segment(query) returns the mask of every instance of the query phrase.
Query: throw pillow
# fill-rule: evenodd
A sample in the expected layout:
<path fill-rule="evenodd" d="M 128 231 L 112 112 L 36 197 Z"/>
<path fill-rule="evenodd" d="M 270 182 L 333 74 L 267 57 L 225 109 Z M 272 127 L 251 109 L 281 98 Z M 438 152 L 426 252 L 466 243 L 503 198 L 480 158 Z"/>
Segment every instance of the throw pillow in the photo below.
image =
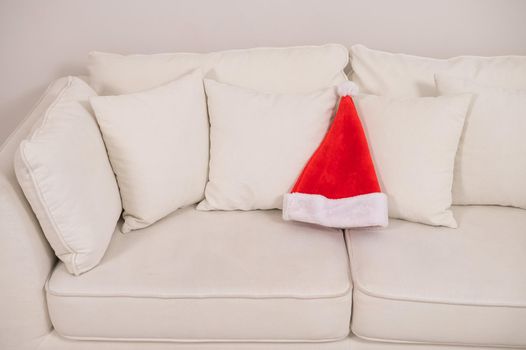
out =
<path fill-rule="evenodd" d="M 53 103 L 46 111 L 26 140 L 22 141 L 15 157 L 15 172 L 22 189 L 38 219 L 44 233 L 58 258 L 62 260 L 70 273 L 77 275 L 89 270 L 97 265 L 103 256 L 110 241 L 122 209 L 118 189 L 95 118 L 92 114 L 88 99 L 96 94 L 86 83 L 77 78 L 69 77 L 66 85 Z"/>
<path fill-rule="evenodd" d="M 210 133 L 211 146 L 209 179 L 205 193 L 206 199 L 198 205 L 199 210 L 246 210 L 282 208 L 283 194 L 288 193 L 302 169 L 325 135 L 331 120 L 338 97 L 334 87 L 305 94 L 270 94 L 221 83 L 211 80 L 205 80 L 211 128 Z"/>
<path fill-rule="evenodd" d="M 437 90 L 442 94 L 473 93 L 474 99 L 466 119 L 466 123 L 456 159 L 455 174 L 453 189 L 453 201 L 457 204 L 495 205 L 512 206 L 526 208 L 526 187 L 524 183 L 526 176 L 526 101 L 526 89 L 522 90 L 508 89 L 481 84 L 469 79 L 456 78 L 445 75 L 436 75 Z"/>
<path fill-rule="evenodd" d="M 208 122 L 202 76 L 198 70 L 194 72 L 163 86 L 146 91 L 124 95 L 93 97 L 91 101 L 107 147 L 110 160 L 119 186 L 124 212 L 123 232 L 146 227 L 179 208 L 202 200 L 208 172 Z"/>
<path fill-rule="evenodd" d="M 359 95 L 354 97 L 354 101 L 365 130 L 381 185 L 382 190 L 388 197 L 390 217 L 432 225 L 453 227 L 457 226 L 450 207 L 452 203 L 452 187 L 455 157 L 465 118 L 471 98 L 469 94 L 451 96 L 412 98 L 395 98 L 371 95 Z"/>

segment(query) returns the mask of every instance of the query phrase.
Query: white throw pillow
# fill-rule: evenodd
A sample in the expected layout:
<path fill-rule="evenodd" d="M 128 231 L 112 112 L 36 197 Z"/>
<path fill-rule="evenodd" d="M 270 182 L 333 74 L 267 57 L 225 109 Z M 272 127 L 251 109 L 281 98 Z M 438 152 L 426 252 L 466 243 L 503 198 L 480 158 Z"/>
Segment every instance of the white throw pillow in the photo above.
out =
<path fill-rule="evenodd" d="M 22 141 L 15 157 L 15 170 L 18 181 L 41 225 L 47 239 L 57 255 L 63 262 L 70 273 L 77 275 L 95 267 L 104 255 L 113 233 L 122 209 L 118 189 L 95 118 L 92 114 L 88 99 L 96 94 L 86 83 L 77 78 L 69 77 L 66 85 L 38 122 L 26 140 Z"/>
<path fill-rule="evenodd" d="M 205 80 L 211 128 L 210 133 L 211 146 L 209 182 L 206 187 L 206 199 L 198 205 L 198 209 L 203 210 L 245 210 L 281 208 L 284 194 L 290 190 L 308 160 L 323 138 L 331 121 L 337 100 L 337 93 L 334 87 L 306 94 L 269 94 L 221 83 L 211 80 Z"/>
<path fill-rule="evenodd" d="M 469 94 L 451 96 L 412 98 L 394 98 L 370 95 L 359 95 L 354 97 L 358 113 L 363 122 L 383 192 L 388 196 L 390 217 L 403 219 L 426 224 L 453 227 L 457 226 L 450 207 L 452 203 L 452 187 L 455 156 L 465 118 L 471 98 Z"/>
<path fill-rule="evenodd" d="M 221 82 L 267 92 L 282 93 L 304 93 L 334 85 L 346 80 L 344 69 L 348 63 L 348 51 L 344 46 L 336 44 L 328 44 L 320 46 L 306 46 L 275 48 L 259 48 L 223 51 L 205 54 L 189 53 L 171 53 L 147 55 L 123 55 L 94 52 L 90 53 L 88 67 L 90 75 L 90 83 L 102 94 L 121 94 L 141 91 L 162 85 L 194 70 L 200 68 L 207 77 Z"/>
<path fill-rule="evenodd" d="M 96 97 L 91 100 L 108 152 L 111 164 L 116 175 L 122 199 L 124 223 L 122 228 L 123 232 L 146 227 L 181 207 L 195 203 L 202 199 L 207 178 L 209 146 L 208 122 L 202 76 L 198 70 L 166 85 L 147 91 L 125 95 Z"/>
<path fill-rule="evenodd" d="M 446 75 L 437 75 L 436 79 L 438 91 L 442 94 L 474 93 L 474 99 L 468 114 L 456 161 L 453 191 L 453 201 L 457 204 L 495 205 L 512 206 L 526 208 L 526 90 L 515 90 L 489 86 L 467 79 L 457 78 Z"/>
<path fill-rule="evenodd" d="M 362 45 L 355 45 L 350 48 L 352 70 L 351 79 L 359 85 L 361 92 L 371 94 L 403 97 L 434 96 L 438 95 L 435 85 L 434 77 L 435 73 L 445 73 L 465 78 L 471 78 L 491 86 L 521 89 L 526 89 L 526 56 L 507 56 L 487 57 L 461 56 L 448 59 L 438 59 L 401 54 L 396 54 L 370 49 Z"/>

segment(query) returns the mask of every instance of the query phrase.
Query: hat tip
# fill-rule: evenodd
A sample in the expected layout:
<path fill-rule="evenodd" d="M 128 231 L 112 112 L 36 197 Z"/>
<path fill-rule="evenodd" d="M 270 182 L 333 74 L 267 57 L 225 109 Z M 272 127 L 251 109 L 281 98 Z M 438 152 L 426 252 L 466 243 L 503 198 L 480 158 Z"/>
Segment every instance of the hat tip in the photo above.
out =
<path fill-rule="evenodd" d="M 359 92 L 359 88 L 357 84 L 351 81 L 348 80 L 338 85 L 337 89 L 339 96 L 343 97 L 344 96 L 350 96 L 357 95 Z"/>

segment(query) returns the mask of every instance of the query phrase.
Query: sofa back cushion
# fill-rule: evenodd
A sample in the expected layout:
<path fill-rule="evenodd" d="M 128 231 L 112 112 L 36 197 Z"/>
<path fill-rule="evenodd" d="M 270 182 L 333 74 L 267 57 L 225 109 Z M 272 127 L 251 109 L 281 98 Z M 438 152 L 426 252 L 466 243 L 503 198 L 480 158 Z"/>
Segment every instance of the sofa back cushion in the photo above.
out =
<path fill-rule="evenodd" d="M 233 50 L 203 54 L 191 53 L 175 53 L 144 55 L 123 55 L 94 52 L 90 53 L 88 68 L 90 76 L 90 83 L 101 95 L 130 93 L 152 88 L 169 82 L 196 69 L 201 69 L 206 77 L 222 82 L 267 92 L 282 93 L 299 93 L 308 92 L 340 83 L 346 79 L 343 71 L 348 63 L 348 50 L 344 47 L 334 43 L 321 46 L 306 46 L 282 48 L 261 48 Z"/>
<path fill-rule="evenodd" d="M 526 170 L 516 157 L 523 148 L 523 142 L 515 134 L 526 133 L 523 124 L 517 121 L 523 118 L 516 116 L 520 99 L 516 93 L 514 97 L 504 96 L 504 91 L 517 90 L 526 90 L 526 56 L 508 56 L 486 57 L 462 56 L 446 59 L 438 59 L 391 53 L 368 49 L 362 45 L 354 45 L 350 50 L 352 70 L 351 79 L 358 84 L 362 92 L 395 97 L 412 97 L 433 96 L 450 93 L 473 93 L 477 95 L 467 119 L 459 146 L 458 158 L 456 162 L 453 190 L 453 203 L 477 205 L 495 204 L 524 206 L 524 200 L 518 201 L 519 192 L 512 193 L 518 179 Z M 435 75 L 449 76 L 459 78 L 461 86 L 453 86 L 444 82 L 438 90 L 435 83 Z M 468 80 L 477 81 L 475 85 L 461 83 Z M 508 97 L 513 100 L 508 108 L 505 102 Z M 509 131 L 511 137 L 505 137 Z M 488 106 L 487 112 L 482 110 Z M 485 181 L 494 175 L 490 181 Z"/>
<path fill-rule="evenodd" d="M 437 96 L 438 92 L 435 86 L 434 75 L 438 73 L 445 73 L 465 78 L 475 79 L 482 83 L 497 87 L 521 89 L 526 88 L 526 56 L 507 56 L 487 57 L 461 56 L 448 59 L 438 59 L 401 54 L 397 54 L 369 49 L 362 45 L 353 45 L 350 50 L 350 56 L 352 68 L 351 79 L 359 85 L 361 92 L 370 94 L 403 97 Z"/>
<path fill-rule="evenodd" d="M 15 158 L 15 170 L 17 178 L 38 220 L 47 239 L 57 255 L 64 263 L 69 272 L 77 275 L 96 266 L 104 254 L 111 238 L 121 211 L 121 204 L 118 189 L 97 124 L 89 106 L 88 98 L 97 95 L 85 82 L 77 78 L 69 77 L 67 83 L 50 106 L 43 113 L 30 134 L 21 144 Z"/>

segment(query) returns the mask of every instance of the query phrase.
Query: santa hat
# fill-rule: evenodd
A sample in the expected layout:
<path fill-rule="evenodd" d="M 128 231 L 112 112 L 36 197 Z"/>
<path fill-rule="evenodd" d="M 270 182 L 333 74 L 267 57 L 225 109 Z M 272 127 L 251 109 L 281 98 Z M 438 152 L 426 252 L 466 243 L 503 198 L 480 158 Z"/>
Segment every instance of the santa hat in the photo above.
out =
<path fill-rule="evenodd" d="M 388 221 L 387 206 L 387 198 L 381 191 L 376 174 L 365 134 L 351 95 L 357 94 L 359 88 L 353 83 L 348 81 L 338 87 L 338 92 L 341 97 L 339 107 L 333 122 L 324 139 L 310 159 L 298 179 L 291 192 L 284 196 L 283 207 L 283 219 L 292 220 L 317 224 L 330 227 L 345 228 L 375 226 L 387 226 Z"/>

